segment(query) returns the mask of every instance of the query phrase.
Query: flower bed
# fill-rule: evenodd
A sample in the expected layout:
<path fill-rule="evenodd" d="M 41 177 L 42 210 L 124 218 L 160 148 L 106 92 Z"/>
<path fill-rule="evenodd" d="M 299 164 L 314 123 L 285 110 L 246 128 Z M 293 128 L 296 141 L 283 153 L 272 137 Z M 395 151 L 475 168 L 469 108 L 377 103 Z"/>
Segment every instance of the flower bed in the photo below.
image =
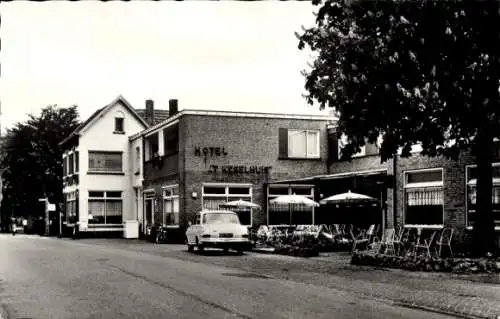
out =
<path fill-rule="evenodd" d="M 392 256 L 381 254 L 376 254 L 365 252 L 354 252 L 351 259 L 351 264 L 356 265 L 376 266 L 390 268 L 398 268 L 413 271 L 426 271 L 462 273 L 500 273 L 500 258 L 494 259 L 480 259 L 458 258 L 431 258 L 421 257 L 417 258 L 409 257 Z"/>

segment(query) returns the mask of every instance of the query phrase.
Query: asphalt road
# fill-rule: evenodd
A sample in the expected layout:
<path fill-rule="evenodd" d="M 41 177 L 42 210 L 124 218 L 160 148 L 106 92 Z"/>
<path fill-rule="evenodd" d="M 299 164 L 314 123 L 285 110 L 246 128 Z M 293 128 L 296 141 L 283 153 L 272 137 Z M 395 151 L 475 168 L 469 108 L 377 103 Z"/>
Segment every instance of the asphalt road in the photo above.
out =
<path fill-rule="evenodd" d="M 438 319 L 451 317 L 414 309 L 405 308 L 357 296 L 335 289 L 284 280 L 273 279 L 235 269 L 159 256 L 113 247 L 48 238 L 0 235 L 0 303 L 4 319 L 25 318 L 41 319 L 50 318 L 190 318 L 315 318 L 385 318 L 433 318 Z"/>

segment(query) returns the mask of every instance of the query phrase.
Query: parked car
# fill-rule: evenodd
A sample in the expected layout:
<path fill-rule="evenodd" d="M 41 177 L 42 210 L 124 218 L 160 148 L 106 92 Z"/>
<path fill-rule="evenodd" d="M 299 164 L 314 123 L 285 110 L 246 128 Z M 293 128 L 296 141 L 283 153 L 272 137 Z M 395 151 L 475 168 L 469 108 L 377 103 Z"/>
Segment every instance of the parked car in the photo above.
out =
<path fill-rule="evenodd" d="M 248 230 L 246 226 L 241 225 L 238 215 L 234 212 L 226 210 L 202 210 L 196 214 L 196 218 L 194 224 L 190 225 L 186 231 L 186 238 L 188 251 L 193 252 L 195 246 L 201 252 L 205 247 L 216 248 L 221 248 L 226 252 L 230 249 L 234 249 L 240 254 L 250 247 L 250 243 Z"/>

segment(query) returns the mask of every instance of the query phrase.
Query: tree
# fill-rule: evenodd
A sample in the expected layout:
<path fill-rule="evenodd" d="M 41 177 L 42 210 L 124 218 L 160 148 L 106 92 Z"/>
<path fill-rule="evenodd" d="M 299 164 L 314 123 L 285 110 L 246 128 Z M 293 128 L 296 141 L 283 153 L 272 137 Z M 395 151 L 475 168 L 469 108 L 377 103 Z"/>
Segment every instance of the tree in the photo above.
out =
<path fill-rule="evenodd" d="M 18 217 L 43 216 L 43 212 L 40 208 L 39 198 L 47 196 L 52 203 L 59 203 L 63 201 L 62 186 L 62 150 L 58 144 L 78 126 L 78 114 L 77 107 L 61 108 L 54 106 L 49 106 L 43 109 L 40 116 L 29 115 L 29 119 L 23 123 L 17 123 L 12 129 L 8 130 L 4 146 L 4 155 L 0 166 L 6 168 L 3 175 L 4 183 L 2 206 L 2 220 L 4 221 L 12 216 Z"/>
<path fill-rule="evenodd" d="M 382 161 L 392 158 L 401 146 L 403 157 L 410 156 L 411 145 L 420 144 L 424 155 L 445 157 L 456 159 L 461 151 L 467 150 L 474 154 L 478 168 L 478 211 L 473 233 L 474 253 L 479 256 L 495 249 L 494 217 L 492 211 L 492 167 L 494 138 L 500 138 L 500 99 L 499 95 L 500 71 L 500 22 L 500 6 L 498 1 L 427 1 L 369 0 L 365 1 L 313 0 L 313 5 L 319 6 L 315 26 L 299 33 L 299 49 L 310 48 L 317 56 L 309 71 L 303 71 L 306 78 L 307 101 L 311 104 L 317 102 L 321 108 L 334 107 L 339 113 L 338 133 L 347 135 L 349 142 L 342 155 L 348 158 L 367 142 L 374 143 L 381 134 L 383 139 L 380 151 Z"/>

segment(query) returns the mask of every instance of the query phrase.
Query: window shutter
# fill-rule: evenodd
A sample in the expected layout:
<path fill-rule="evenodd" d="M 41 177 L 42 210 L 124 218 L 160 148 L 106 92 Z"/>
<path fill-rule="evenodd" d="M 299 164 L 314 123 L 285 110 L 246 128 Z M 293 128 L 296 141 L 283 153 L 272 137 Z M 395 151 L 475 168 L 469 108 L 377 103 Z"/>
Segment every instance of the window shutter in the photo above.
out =
<path fill-rule="evenodd" d="M 337 136 L 336 132 L 332 132 L 334 133 L 329 132 L 328 135 L 328 163 L 331 163 L 339 160 L 339 145 Z"/>
<path fill-rule="evenodd" d="M 279 128 L 279 158 L 288 158 L 288 129 L 284 128 Z"/>

